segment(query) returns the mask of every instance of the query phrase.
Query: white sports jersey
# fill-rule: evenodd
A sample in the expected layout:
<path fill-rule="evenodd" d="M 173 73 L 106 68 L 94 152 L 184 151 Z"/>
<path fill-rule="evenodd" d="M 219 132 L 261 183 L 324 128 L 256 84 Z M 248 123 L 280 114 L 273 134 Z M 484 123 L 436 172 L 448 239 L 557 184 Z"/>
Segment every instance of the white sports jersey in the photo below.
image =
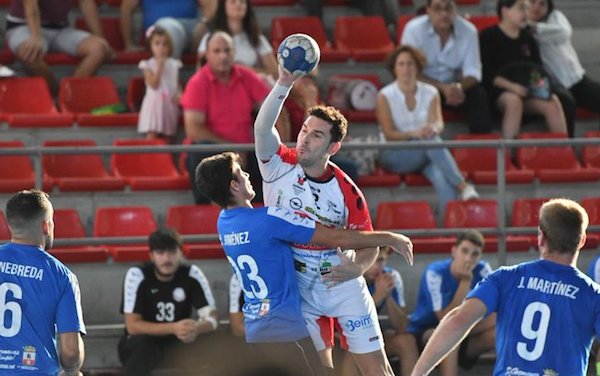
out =
<path fill-rule="evenodd" d="M 301 166 L 297 164 L 296 151 L 281 144 L 276 154 L 267 162 L 259 162 L 260 168 L 264 183 L 263 190 L 265 205 L 285 208 L 301 213 L 326 226 L 340 228 L 346 228 L 360 230 L 372 230 L 372 225 L 366 201 L 362 193 L 345 173 L 334 164 L 330 164 L 334 174 L 330 180 L 323 182 L 316 182 L 306 176 Z M 305 288 L 326 290 L 327 288 L 321 281 L 321 275 L 330 272 L 332 267 L 341 263 L 335 249 L 328 249 L 323 246 L 315 244 L 294 244 L 292 247 L 300 288 Z M 357 283 L 357 279 L 349 282 Z"/>

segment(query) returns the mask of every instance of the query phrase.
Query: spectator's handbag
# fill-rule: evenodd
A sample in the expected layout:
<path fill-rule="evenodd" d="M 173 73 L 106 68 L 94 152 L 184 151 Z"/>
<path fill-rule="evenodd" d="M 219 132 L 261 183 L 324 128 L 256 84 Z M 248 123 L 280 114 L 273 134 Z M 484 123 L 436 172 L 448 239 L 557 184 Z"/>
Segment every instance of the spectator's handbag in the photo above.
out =
<path fill-rule="evenodd" d="M 339 109 L 346 109 L 362 111 L 373 111 L 375 108 L 378 89 L 372 82 L 363 79 L 349 78 L 332 78 L 330 81 L 330 93 L 328 102 L 333 106 Z"/>
<path fill-rule="evenodd" d="M 552 93 L 552 87 L 550 77 L 540 65 L 532 62 L 521 61 L 512 63 L 500 70 L 499 75 L 513 82 L 520 84 L 528 89 L 528 97 L 549 100 Z"/>

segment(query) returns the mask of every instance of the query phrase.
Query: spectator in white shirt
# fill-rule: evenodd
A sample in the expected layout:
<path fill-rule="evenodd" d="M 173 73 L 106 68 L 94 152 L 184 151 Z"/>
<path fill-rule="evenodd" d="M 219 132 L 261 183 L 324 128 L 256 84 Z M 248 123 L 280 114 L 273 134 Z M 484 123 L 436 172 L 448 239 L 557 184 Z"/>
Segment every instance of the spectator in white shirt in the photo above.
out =
<path fill-rule="evenodd" d="M 568 20 L 562 12 L 554 8 L 553 0 L 529 0 L 528 17 L 534 36 L 538 43 L 544 68 L 559 83 L 569 90 L 577 105 L 595 113 L 600 113 L 600 83 L 587 77 L 571 41 L 572 27 Z"/>
<path fill-rule="evenodd" d="M 489 106 L 485 90 L 480 84 L 482 73 L 478 37 L 476 29 L 472 24 L 456 14 L 456 6 L 453 0 L 427 0 L 426 14 L 410 21 L 406 26 L 401 39 L 401 45 L 411 45 L 424 51 L 427 59 L 427 63 L 419 79 L 435 86 L 441 94 L 444 107 L 449 107 L 458 109 L 464 113 L 471 133 L 491 133 L 491 124 Z"/>

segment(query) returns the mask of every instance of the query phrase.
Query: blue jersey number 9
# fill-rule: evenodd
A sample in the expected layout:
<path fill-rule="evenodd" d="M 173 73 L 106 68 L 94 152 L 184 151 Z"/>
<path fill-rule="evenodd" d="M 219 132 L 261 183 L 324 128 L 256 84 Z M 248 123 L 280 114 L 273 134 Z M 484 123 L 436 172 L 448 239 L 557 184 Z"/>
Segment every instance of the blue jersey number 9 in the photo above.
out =
<path fill-rule="evenodd" d="M 522 336 L 531 341 L 535 341 L 531 350 L 528 349 L 528 343 L 524 342 L 517 342 L 517 352 L 520 357 L 528 361 L 535 361 L 541 357 L 545 346 L 548 329 L 551 313 L 550 307 L 546 304 L 541 302 L 532 302 L 525 308 L 521 325 L 521 332 Z M 537 328 L 533 327 L 534 320 L 537 314 L 539 314 L 539 319 Z"/>
<path fill-rule="evenodd" d="M 238 279 L 241 283 L 243 289 L 246 296 L 253 298 L 262 299 L 266 298 L 268 295 L 268 288 L 265 282 L 258 274 L 258 267 L 255 261 L 251 256 L 245 255 L 240 255 L 235 262 L 230 256 L 227 256 L 228 261 L 232 266 Z M 250 291 L 246 289 L 244 281 L 250 280 Z"/>
<path fill-rule="evenodd" d="M 22 315 L 21 307 L 17 301 L 6 301 L 9 290 L 10 291 L 14 299 L 18 300 L 22 299 L 22 291 L 19 285 L 12 283 L 7 282 L 0 284 L 0 337 L 13 337 L 19 333 L 21 327 Z M 9 321 L 7 319 L 7 315 L 9 315 Z M 8 321 L 8 326 L 6 326 L 7 322 Z"/>

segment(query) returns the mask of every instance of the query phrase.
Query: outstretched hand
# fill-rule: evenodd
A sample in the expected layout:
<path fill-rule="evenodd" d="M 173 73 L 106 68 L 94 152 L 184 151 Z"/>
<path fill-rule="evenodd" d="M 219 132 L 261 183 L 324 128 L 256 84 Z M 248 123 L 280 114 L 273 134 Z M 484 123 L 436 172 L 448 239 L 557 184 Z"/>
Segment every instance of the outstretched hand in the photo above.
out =
<path fill-rule="evenodd" d="M 295 80 L 300 77 L 294 75 L 286 69 L 280 64 L 278 64 L 278 71 L 279 75 L 278 78 L 277 83 L 282 86 L 288 87 L 292 86 Z"/>
<path fill-rule="evenodd" d="M 406 260 L 409 265 L 413 265 L 413 245 L 409 237 L 401 234 L 397 234 L 393 233 L 393 237 L 394 239 L 393 243 L 389 245 L 395 252 L 402 255 Z"/>
<path fill-rule="evenodd" d="M 338 249 L 337 254 L 340 259 L 340 264 L 336 266 L 332 267 L 331 272 L 322 276 L 322 280 L 325 285 L 329 288 L 336 286 L 346 281 L 357 278 L 362 275 L 363 271 L 361 266 L 354 263 L 351 258 L 347 256 L 344 252 Z"/>

